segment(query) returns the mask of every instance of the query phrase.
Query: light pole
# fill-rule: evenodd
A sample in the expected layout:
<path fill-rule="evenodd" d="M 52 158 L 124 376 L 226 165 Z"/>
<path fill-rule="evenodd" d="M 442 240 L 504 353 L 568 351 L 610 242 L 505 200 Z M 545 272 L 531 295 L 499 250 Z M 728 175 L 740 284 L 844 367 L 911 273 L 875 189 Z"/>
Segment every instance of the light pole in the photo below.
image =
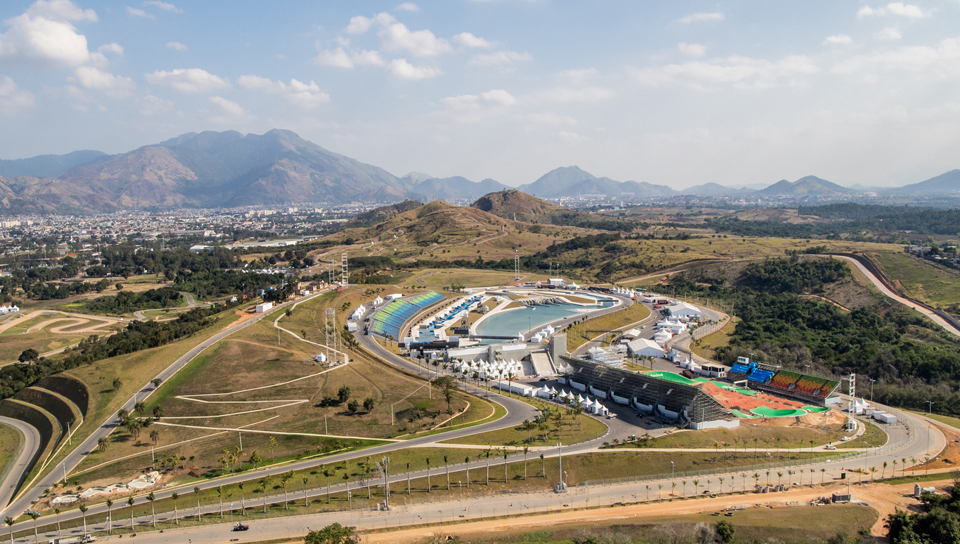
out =
<path fill-rule="evenodd" d="M 459 491 L 459 501 L 462 502 L 462 481 L 458 481 Z"/>
<path fill-rule="evenodd" d="M 558 472 L 561 475 L 558 490 L 562 491 L 566 490 L 566 486 L 564 482 L 565 478 L 562 469 L 562 443 L 558 442 L 557 446 L 558 448 L 558 459 L 559 463 Z"/>
<path fill-rule="evenodd" d="M 675 465 L 674 461 L 670 461 L 671 463 L 671 479 L 674 479 L 675 477 Z"/>
<path fill-rule="evenodd" d="M 926 401 L 928 404 L 928 416 L 932 411 L 932 405 L 935 404 L 935 401 L 928 401 L 930 400 Z"/>
<path fill-rule="evenodd" d="M 873 395 L 873 389 L 874 383 L 877 381 L 874 379 L 870 379 L 871 385 L 871 401 L 872 403 L 874 398 Z"/>

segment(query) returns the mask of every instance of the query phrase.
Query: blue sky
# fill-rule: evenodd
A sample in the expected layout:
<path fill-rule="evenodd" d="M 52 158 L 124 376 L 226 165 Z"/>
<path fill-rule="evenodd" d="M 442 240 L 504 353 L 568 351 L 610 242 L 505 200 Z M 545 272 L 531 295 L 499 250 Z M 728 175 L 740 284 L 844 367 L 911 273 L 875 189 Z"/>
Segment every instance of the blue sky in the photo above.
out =
<path fill-rule="evenodd" d="M 116 154 L 191 131 L 220 130 L 261 133 L 274 128 L 287 128 L 326 148 L 384 168 L 399 176 L 414 170 L 437 176 L 491 177 L 511 186 L 530 182 L 554 167 L 575 164 L 596 175 L 684 187 L 711 181 L 730 185 L 768 183 L 813 174 L 846 185 L 902 185 L 960 167 L 957 150 L 960 139 L 960 2 L 785 1 L 781 2 L 684 2 L 513 0 L 447 0 L 411 2 L 255 1 L 165 1 L 5 0 L 0 8 L 0 158 L 6 159 L 92 148 Z"/>

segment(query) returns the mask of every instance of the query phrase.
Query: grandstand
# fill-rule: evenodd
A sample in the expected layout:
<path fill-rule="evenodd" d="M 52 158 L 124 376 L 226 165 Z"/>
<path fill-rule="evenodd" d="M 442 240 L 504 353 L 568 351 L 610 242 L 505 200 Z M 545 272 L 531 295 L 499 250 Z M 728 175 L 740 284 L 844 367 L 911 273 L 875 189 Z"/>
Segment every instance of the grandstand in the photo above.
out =
<path fill-rule="evenodd" d="M 446 299 L 443 296 L 433 291 L 395 300 L 383 308 L 373 318 L 369 332 L 386 338 L 399 339 L 404 325 L 409 320 L 422 310 Z"/>
<path fill-rule="evenodd" d="M 699 383 L 671 373 L 639 374 L 571 357 L 560 356 L 567 370 L 565 378 L 570 386 L 580 390 L 601 391 L 621 403 L 629 405 L 641 412 L 651 414 L 661 421 L 695 429 L 704 429 L 720 427 L 731 428 L 739 426 L 739 418 L 701 388 Z"/>
<path fill-rule="evenodd" d="M 835 393 L 840 384 L 840 380 L 807 375 L 792 371 L 780 370 L 767 384 L 757 384 L 758 389 L 805 401 L 817 406 L 823 406 L 840 403 L 840 397 Z"/>
<path fill-rule="evenodd" d="M 778 370 L 778 368 L 750 361 L 744 357 L 741 357 L 736 364 L 733 365 L 727 373 L 727 378 L 734 382 L 743 381 L 754 382 L 760 384 L 768 382 Z"/>

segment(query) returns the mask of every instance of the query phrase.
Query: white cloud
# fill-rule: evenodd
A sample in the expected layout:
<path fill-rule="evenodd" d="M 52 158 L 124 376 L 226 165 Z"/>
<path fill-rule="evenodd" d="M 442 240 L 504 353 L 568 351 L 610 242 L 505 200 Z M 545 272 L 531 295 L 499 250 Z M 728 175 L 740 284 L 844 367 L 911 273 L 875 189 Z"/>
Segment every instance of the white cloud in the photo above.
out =
<path fill-rule="evenodd" d="M 910 18 L 920 18 L 927 17 L 929 13 L 924 13 L 922 9 L 915 5 L 900 3 L 902 2 L 893 2 L 895 3 L 890 3 L 886 6 L 886 10 L 891 14 Z"/>
<path fill-rule="evenodd" d="M 594 68 L 588 68 L 584 69 L 573 69 L 560 72 L 559 75 L 564 78 L 576 83 L 582 83 L 589 79 L 593 79 L 599 76 L 599 71 Z"/>
<path fill-rule="evenodd" d="M 322 92 L 317 84 L 313 81 L 308 84 L 292 78 L 289 84 L 281 81 L 275 81 L 255 75 L 243 75 L 237 81 L 240 86 L 250 89 L 256 89 L 281 96 L 286 102 L 305 109 L 312 109 L 323 103 L 330 102 L 329 94 Z"/>
<path fill-rule="evenodd" d="M 474 48 L 489 48 L 494 46 L 494 43 L 468 32 L 464 32 L 454 36 L 453 40 L 463 46 Z"/>
<path fill-rule="evenodd" d="M 228 118 L 240 119 L 249 118 L 250 116 L 239 104 L 219 96 L 213 96 L 208 99 L 213 104 L 218 106 L 222 113 Z M 215 120 L 223 121 L 228 120 L 222 117 L 219 117 Z"/>
<path fill-rule="evenodd" d="M 695 58 L 700 58 L 706 56 L 706 46 L 696 43 L 689 44 L 685 42 L 678 43 L 678 48 L 681 53 L 687 56 Z"/>
<path fill-rule="evenodd" d="M 695 22 L 716 21 L 723 21 L 725 18 L 725 14 L 721 12 L 699 12 L 688 15 L 677 20 L 677 22 L 684 24 L 690 24 Z"/>
<path fill-rule="evenodd" d="M 116 43 L 108 43 L 110 44 L 105 44 L 98 47 L 98 52 L 103 53 L 111 53 L 122 56 L 124 53 L 123 47 Z"/>
<path fill-rule="evenodd" d="M 560 131 L 555 135 L 561 140 L 565 142 L 580 142 L 586 140 L 587 138 L 577 133 L 566 131 Z"/>
<path fill-rule="evenodd" d="M 11 78 L 7 76 L 0 76 L 0 113 L 7 114 L 12 114 L 19 113 L 34 106 L 34 97 L 29 91 L 21 90 Z"/>
<path fill-rule="evenodd" d="M 874 39 L 881 41 L 889 41 L 901 39 L 902 35 L 898 29 L 894 27 L 887 27 L 878 32 L 873 35 Z"/>
<path fill-rule="evenodd" d="M 850 45 L 853 41 L 851 37 L 847 35 L 843 34 L 829 36 L 823 40 L 823 45 Z"/>
<path fill-rule="evenodd" d="M 155 19 L 154 15 L 145 11 L 144 10 L 127 6 L 125 11 L 130 15 L 150 19 Z"/>
<path fill-rule="evenodd" d="M 87 48 L 87 40 L 68 20 L 89 20 L 97 18 L 91 10 L 82 11 L 70 2 L 55 1 L 34 3 L 24 14 L 5 20 L 8 30 L 0 35 L 0 60 L 7 59 L 17 62 L 72 66 L 84 64 L 90 60 L 90 53 Z"/>
<path fill-rule="evenodd" d="M 451 52 L 452 48 L 446 39 L 438 38 L 429 30 L 410 31 L 403 23 L 394 23 L 387 25 L 378 32 L 384 48 L 389 51 L 407 50 L 415 56 L 434 56 Z"/>
<path fill-rule="evenodd" d="M 165 44 L 166 47 L 172 49 L 179 51 L 185 51 L 189 48 L 184 44 L 176 41 L 172 41 Z"/>
<path fill-rule="evenodd" d="M 472 57 L 469 62 L 470 64 L 484 66 L 507 65 L 513 64 L 519 62 L 524 62 L 532 60 L 532 56 L 526 52 L 521 53 L 512 51 L 499 51 L 486 54 L 479 54 Z"/>
<path fill-rule="evenodd" d="M 400 11 L 419 12 L 419 7 L 415 3 L 411 2 L 405 2 L 398 5 L 395 9 L 396 11 Z"/>
<path fill-rule="evenodd" d="M 428 66 L 416 66 L 412 65 L 405 59 L 394 59 L 388 66 L 388 70 L 395 76 L 404 79 L 415 80 L 431 78 L 439 75 L 443 72 L 440 69 Z"/>
<path fill-rule="evenodd" d="M 158 0 L 148 0 L 144 2 L 144 5 L 150 5 L 169 12 L 180 14 L 184 11 L 172 4 Z"/>
<path fill-rule="evenodd" d="M 873 8 L 866 6 L 861 7 L 856 14 L 858 18 L 877 16 L 895 15 L 910 18 L 924 18 L 930 16 L 931 12 L 925 12 L 919 7 L 915 5 L 898 2 L 887 3 L 886 7 Z"/>
<path fill-rule="evenodd" d="M 382 66 L 386 64 L 378 52 L 366 50 L 348 52 L 342 46 L 334 50 L 326 50 L 322 51 L 315 60 L 320 65 L 348 68 L 365 65 Z"/>
<path fill-rule="evenodd" d="M 165 111 L 169 111 L 173 109 L 175 105 L 171 101 L 162 99 L 152 95 L 147 95 L 140 99 L 138 111 L 143 115 L 154 115 Z"/>
<path fill-rule="evenodd" d="M 899 70 L 918 73 L 930 79 L 960 79 L 960 37 L 943 40 L 935 47 L 927 46 L 905 46 L 873 54 L 856 56 L 834 66 L 831 71 L 835 73 L 852 73 L 873 70 Z"/>
<path fill-rule="evenodd" d="M 456 121 L 466 123 L 475 123 L 489 117 L 500 115 L 506 112 L 508 108 L 516 103 L 516 99 L 505 90 L 495 89 L 475 95 L 462 95 L 443 98 L 439 102 L 445 106 L 445 110 L 441 113 Z"/>
<path fill-rule="evenodd" d="M 145 75 L 147 81 L 152 84 L 169 86 L 182 93 L 203 93 L 230 86 L 229 81 L 198 68 L 190 69 L 176 69 L 169 71 L 158 71 Z"/>
<path fill-rule="evenodd" d="M 74 72 L 74 76 L 70 79 L 77 82 L 84 88 L 104 91 L 113 96 L 119 98 L 130 96 L 135 88 L 135 84 L 132 79 L 125 77 L 117 76 L 90 66 L 80 66 Z"/>
<path fill-rule="evenodd" d="M 758 90 L 778 86 L 784 79 L 791 82 L 798 78 L 819 72 L 819 68 L 808 56 L 794 55 L 775 61 L 736 56 L 720 59 L 715 59 L 639 69 L 634 72 L 635 79 L 642 84 L 655 87 L 670 85 L 679 85 L 699 90 L 716 90 L 726 86 L 742 89 Z"/>
<path fill-rule="evenodd" d="M 370 18 L 362 16 L 351 17 L 349 25 L 345 29 L 346 33 L 357 34 L 363 34 L 368 30 L 376 23 L 383 25 L 387 25 L 397 21 L 390 13 L 382 12 Z"/>
<path fill-rule="evenodd" d="M 98 17 L 96 13 L 93 9 L 84 10 L 80 8 L 70 0 L 37 0 L 27 10 L 26 15 L 33 17 L 38 17 L 58 21 L 78 21 L 85 20 L 93 22 L 98 22 Z"/>
<path fill-rule="evenodd" d="M 577 124 L 577 121 L 571 117 L 562 115 L 552 112 L 541 112 L 537 113 L 518 114 L 514 117 L 518 120 L 536 124 L 549 125 L 567 125 L 572 126 Z"/>
<path fill-rule="evenodd" d="M 605 88 L 593 86 L 576 88 L 562 86 L 537 92 L 533 96 L 534 102 L 550 102 L 559 103 L 582 102 L 591 102 L 611 98 L 615 94 L 610 90 Z"/>

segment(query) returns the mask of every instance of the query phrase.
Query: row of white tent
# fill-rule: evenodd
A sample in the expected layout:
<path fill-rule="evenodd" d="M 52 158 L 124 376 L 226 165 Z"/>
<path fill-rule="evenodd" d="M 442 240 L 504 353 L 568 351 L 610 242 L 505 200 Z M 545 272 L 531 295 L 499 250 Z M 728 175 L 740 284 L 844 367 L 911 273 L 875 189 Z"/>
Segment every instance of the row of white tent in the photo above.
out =
<path fill-rule="evenodd" d="M 477 360 L 468 362 L 464 361 L 455 366 L 455 370 L 461 373 L 478 373 L 480 379 L 498 379 L 507 380 L 512 373 L 514 378 L 518 377 L 522 375 L 522 363 L 512 359 L 510 360 L 497 360 L 492 363 L 482 360 Z"/>
<path fill-rule="evenodd" d="M 548 338 L 556 332 L 555 328 L 549 325 L 548 324 L 545 328 L 539 331 L 532 336 L 529 341 L 535 343 L 540 343 Z M 522 334 L 520 334 L 518 340 L 522 342 L 524 340 Z"/>
<path fill-rule="evenodd" d="M 589 397 L 584 397 L 578 393 L 568 393 L 564 390 L 558 390 L 545 384 L 542 388 L 538 389 L 536 395 L 543 398 L 580 405 L 584 411 L 598 415 L 607 415 L 608 409 L 601 404 L 598 400 Z"/>
<path fill-rule="evenodd" d="M 0 306 L 0 315 L 3 315 L 20 311 L 20 307 L 13 305 L 9 306 Z"/>

